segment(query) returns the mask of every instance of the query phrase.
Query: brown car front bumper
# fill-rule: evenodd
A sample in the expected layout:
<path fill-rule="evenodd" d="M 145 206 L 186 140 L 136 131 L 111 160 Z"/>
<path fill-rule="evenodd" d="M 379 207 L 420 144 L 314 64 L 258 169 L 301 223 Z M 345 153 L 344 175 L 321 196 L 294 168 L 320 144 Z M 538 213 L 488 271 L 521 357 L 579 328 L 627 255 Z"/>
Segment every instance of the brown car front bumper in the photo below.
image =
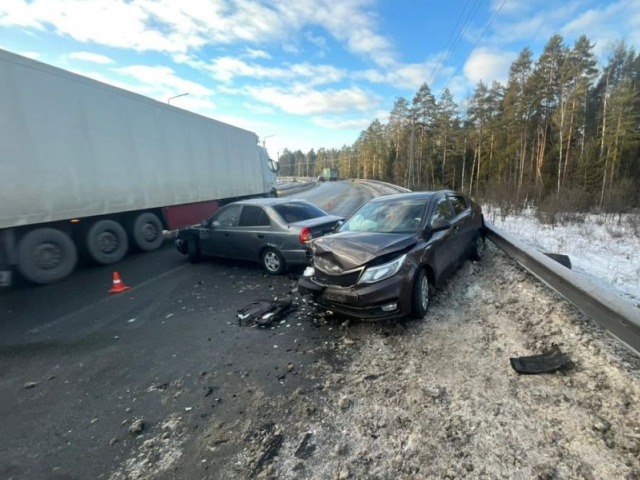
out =
<path fill-rule="evenodd" d="M 366 320 L 383 320 L 403 317 L 411 314 L 412 276 L 397 274 L 389 278 L 372 284 L 358 285 L 354 287 L 346 288 L 319 285 L 309 277 L 301 276 L 298 283 L 298 292 L 302 295 L 311 295 L 317 303 L 334 312 L 350 317 Z M 386 311 L 381 307 L 388 306 L 396 302 L 396 308 L 390 311 Z"/>

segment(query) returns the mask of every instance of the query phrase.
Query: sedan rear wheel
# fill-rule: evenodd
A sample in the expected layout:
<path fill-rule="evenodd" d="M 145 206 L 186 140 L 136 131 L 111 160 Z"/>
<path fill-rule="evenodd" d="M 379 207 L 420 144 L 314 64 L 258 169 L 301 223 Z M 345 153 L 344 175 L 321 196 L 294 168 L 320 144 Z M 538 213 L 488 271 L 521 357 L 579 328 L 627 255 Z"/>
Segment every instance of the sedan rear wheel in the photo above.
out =
<path fill-rule="evenodd" d="M 430 283 L 427 275 L 424 269 L 421 269 L 418 273 L 414 281 L 412 295 L 412 311 L 415 318 L 420 319 L 424 318 L 426 315 L 428 310 L 430 299 Z"/>
<path fill-rule="evenodd" d="M 275 249 L 271 248 L 266 248 L 263 252 L 261 256 L 261 261 L 262 265 L 267 273 L 271 275 L 279 275 L 283 273 L 285 269 L 285 261 L 281 253 Z"/>

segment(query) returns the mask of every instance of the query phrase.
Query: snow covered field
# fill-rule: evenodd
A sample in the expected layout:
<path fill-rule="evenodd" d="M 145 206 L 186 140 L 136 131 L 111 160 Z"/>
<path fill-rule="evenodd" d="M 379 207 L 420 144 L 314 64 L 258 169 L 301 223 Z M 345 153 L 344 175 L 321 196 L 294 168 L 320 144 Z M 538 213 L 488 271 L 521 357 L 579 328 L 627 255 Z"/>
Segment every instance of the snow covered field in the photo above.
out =
<path fill-rule="evenodd" d="M 581 214 L 577 216 L 577 221 L 559 222 L 555 225 L 541 223 L 533 210 L 526 210 L 520 215 L 509 215 L 503 218 L 499 209 L 483 206 L 486 220 L 498 228 L 518 236 L 524 242 L 542 251 L 569 255 L 574 270 L 590 277 L 590 279 L 636 305 L 640 305 L 640 216 L 636 214 L 615 215 L 593 214 Z"/>

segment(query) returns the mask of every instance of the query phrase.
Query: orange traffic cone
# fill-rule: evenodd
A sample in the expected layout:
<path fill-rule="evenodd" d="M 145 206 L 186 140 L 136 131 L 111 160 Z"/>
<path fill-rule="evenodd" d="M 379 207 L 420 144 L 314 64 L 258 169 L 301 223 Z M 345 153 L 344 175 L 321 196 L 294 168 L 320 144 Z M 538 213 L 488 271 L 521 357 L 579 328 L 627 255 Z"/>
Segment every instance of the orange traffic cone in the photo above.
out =
<path fill-rule="evenodd" d="M 113 284 L 112 288 L 107 292 L 110 293 L 119 293 L 129 289 L 130 287 L 125 285 L 121 280 L 118 272 L 113 272 Z"/>

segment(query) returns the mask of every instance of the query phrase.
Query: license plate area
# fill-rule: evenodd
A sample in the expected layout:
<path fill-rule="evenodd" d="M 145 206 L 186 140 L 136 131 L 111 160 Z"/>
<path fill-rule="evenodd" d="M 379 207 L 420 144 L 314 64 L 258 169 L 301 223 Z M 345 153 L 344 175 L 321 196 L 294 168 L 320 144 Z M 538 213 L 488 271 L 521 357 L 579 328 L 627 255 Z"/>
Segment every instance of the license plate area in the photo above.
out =
<path fill-rule="evenodd" d="M 327 301 L 328 302 L 342 303 L 346 303 L 347 298 L 346 295 L 338 293 L 325 291 L 321 296 L 322 299 Z"/>

